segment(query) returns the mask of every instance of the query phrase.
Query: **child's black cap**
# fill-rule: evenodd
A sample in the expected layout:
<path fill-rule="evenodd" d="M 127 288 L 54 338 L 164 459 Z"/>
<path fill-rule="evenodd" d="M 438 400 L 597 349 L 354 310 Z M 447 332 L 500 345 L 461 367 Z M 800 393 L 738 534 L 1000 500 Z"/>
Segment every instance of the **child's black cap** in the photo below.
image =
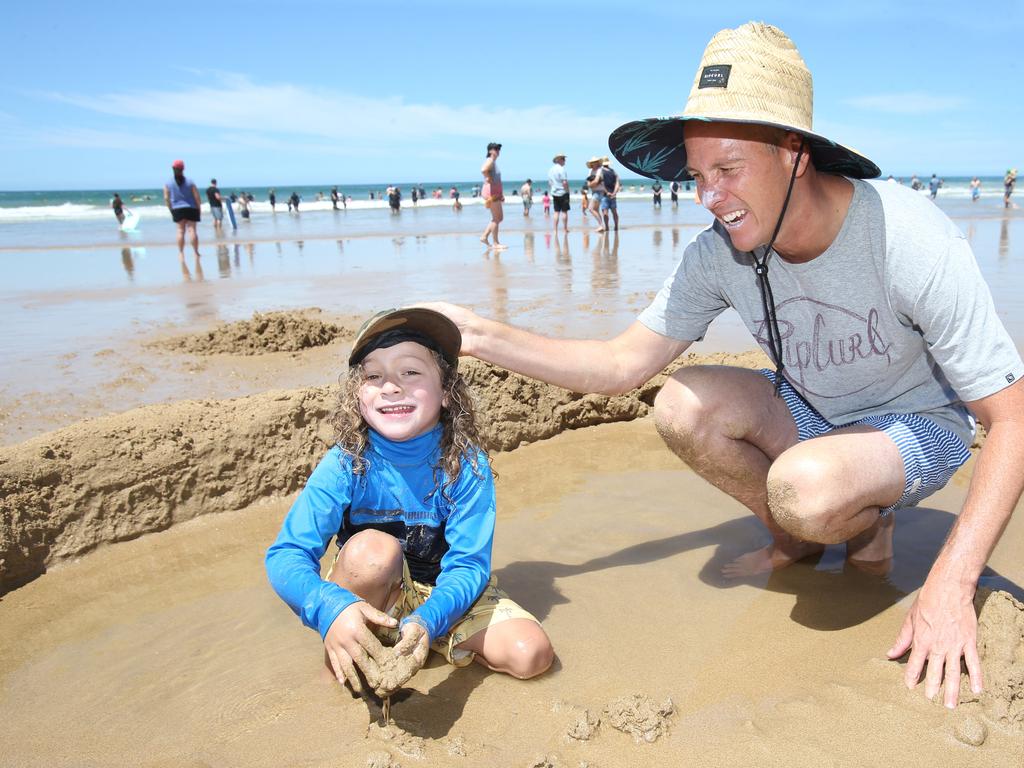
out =
<path fill-rule="evenodd" d="M 365 322 L 359 330 L 353 343 L 349 359 L 349 366 L 357 365 L 373 350 L 394 345 L 403 341 L 413 341 L 438 351 L 450 365 L 456 366 L 461 345 L 461 334 L 457 326 L 443 314 L 426 308 L 401 308 L 384 310 L 375 314 Z"/>

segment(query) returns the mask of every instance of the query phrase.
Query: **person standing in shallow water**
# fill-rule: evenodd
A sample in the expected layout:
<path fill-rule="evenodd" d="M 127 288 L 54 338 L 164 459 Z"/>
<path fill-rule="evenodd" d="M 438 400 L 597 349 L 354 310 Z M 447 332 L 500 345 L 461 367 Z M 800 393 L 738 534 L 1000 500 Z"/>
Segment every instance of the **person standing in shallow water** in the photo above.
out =
<path fill-rule="evenodd" d="M 184 251 L 186 232 L 190 233 L 190 239 L 196 258 L 200 257 L 198 236 L 196 224 L 200 221 L 201 200 L 197 186 L 184 175 L 185 163 L 179 159 L 172 163 L 173 179 L 163 186 L 164 200 L 177 226 L 177 243 L 180 259 L 184 262 Z"/>
<path fill-rule="evenodd" d="M 521 187 L 520 190 L 521 199 L 523 207 L 523 213 L 524 217 L 528 217 L 533 200 L 532 199 L 532 179 L 527 179 Z"/>
<path fill-rule="evenodd" d="M 115 192 L 111 201 L 111 207 L 119 224 L 123 224 L 125 217 L 123 209 L 123 201 L 119 194 Z"/>
<path fill-rule="evenodd" d="M 492 142 L 487 145 L 487 158 L 481 168 L 485 181 L 481 192 L 485 205 L 490 211 L 491 219 L 480 238 L 481 242 L 496 250 L 501 250 L 507 248 L 499 240 L 499 227 L 503 219 L 503 204 L 504 200 L 501 174 L 496 163 L 502 147 L 501 143 Z M 489 241 L 493 235 L 493 244 Z"/>

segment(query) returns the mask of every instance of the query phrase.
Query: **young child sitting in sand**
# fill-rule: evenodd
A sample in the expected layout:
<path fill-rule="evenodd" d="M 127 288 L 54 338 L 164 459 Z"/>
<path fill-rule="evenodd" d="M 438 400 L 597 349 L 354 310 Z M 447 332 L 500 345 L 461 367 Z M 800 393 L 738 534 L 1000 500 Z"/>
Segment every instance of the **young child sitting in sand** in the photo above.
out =
<path fill-rule="evenodd" d="M 272 586 L 307 626 L 321 633 L 328 665 L 340 682 L 362 692 L 357 667 L 377 694 L 388 695 L 421 668 L 430 646 L 455 666 L 465 666 L 475 658 L 490 669 L 525 679 L 546 672 L 554 657 L 550 641 L 536 618 L 507 597 L 490 574 L 496 498 L 488 454 L 481 447 L 471 396 L 457 368 L 461 337 L 457 327 L 443 315 L 427 309 L 411 308 L 380 312 L 364 324 L 353 343 L 348 370 L 334 415 L 335 445 L 320 462 L 287 515 L 277 539 L 267 552 L 266 567 Z M 325 580 L 320 577 L 320 559 L 335 536 L 339 548 Z M 393 650 L 384 648 L 378 638 L 396 644 Z"/>

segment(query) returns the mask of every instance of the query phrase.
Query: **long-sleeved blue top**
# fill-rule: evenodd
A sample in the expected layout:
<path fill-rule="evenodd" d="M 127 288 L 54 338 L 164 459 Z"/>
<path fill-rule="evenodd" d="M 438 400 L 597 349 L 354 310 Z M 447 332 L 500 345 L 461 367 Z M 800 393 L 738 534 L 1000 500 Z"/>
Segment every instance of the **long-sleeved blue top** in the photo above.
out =
<path fill-rule="evenodd" d="M 434 467 L 439 464 L 441 425 L 422 435 L 404 442 L 392 442 L 370 429 L 366 474 L 354 475 L 350 457 L 334 446 L 316 467 L 285 519 L 281 531 L 266 555 L 266 569 L 273 588 L 308 627 L 318 630 L 322 638 L 339 614 L 360 597 L 320 576 L 320 560 L 334 536 L 340 548 L 354 533 L 369 528 L 385 531 L 399 539 L 414 580 L 435 585 L 429 598 L 408 618 L 425 626 L 432 641 L 446 632 L 471 606 L 489 580 L 495 516 L 495 494 L 491 470 L 483 452 L 478 455 L 479 476 L 464 458 L 457 483 L 448 491 L 449 501 L 435 484 Z"/>

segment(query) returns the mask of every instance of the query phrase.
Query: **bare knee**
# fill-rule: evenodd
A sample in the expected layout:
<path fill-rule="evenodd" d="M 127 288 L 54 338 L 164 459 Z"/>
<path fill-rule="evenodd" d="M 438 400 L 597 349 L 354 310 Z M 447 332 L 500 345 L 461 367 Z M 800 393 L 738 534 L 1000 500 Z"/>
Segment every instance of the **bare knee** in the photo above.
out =
<path fill-rule="evenodd" d="M 720 368 L 708 366 L 694 366 L 680 369 L 673 374 L 662 387 L 654 400 L 654 416 L 656 428 L 664 441 L 677 453 L 685 458 L 690 454 L 697 452 L 706 439 L 717 429 L 722 402 L 716 375 Z"/>
<path fill-rule="evenodd" d="M 539 675 L 548 670 L 553 662 L 554 656 L 553 648 L 547 636 L 538 626 L 537 631 L 519 639 L 509 648 L 504 666 L 506 671 L 511 675 L 519 679 L 529 679 Z"/>
<path fill-rule="evenodd" d="M 353 534 L 341 549 L 332 574 L 332 580 L 371 602 L 378 602 L 372 597 L 382 589 L 389 590 L 402 579 L 403 567 L 403 554 L 400 542 L 389 534 L 372 528 Z"/>
<path fill-rule="evenodd" d="M 843 508 L 835 491 L 837 479 L 826 461 L 816 457 L 806 450 L 792 451 L 783 454 L 771 465 L 767 480 L 767 500 L 769 509 L 776 523 L 788 533 L 802 540 L 825 544 L 838 543 L 846 539 L 840 531 L 845 530 L 840 518 Z"/>
<path fill-rule="evenodd" d="M 540 625 L 525 621 L 523 628 L 507 638 L 495 647 L 485 642 L 487 656 L 481 661 L 494 670 L 503 672 L 519 679 L 528 679 L 538 676 L 549 669 L 554 660 L 554 651 L 549 639 Z"/>

